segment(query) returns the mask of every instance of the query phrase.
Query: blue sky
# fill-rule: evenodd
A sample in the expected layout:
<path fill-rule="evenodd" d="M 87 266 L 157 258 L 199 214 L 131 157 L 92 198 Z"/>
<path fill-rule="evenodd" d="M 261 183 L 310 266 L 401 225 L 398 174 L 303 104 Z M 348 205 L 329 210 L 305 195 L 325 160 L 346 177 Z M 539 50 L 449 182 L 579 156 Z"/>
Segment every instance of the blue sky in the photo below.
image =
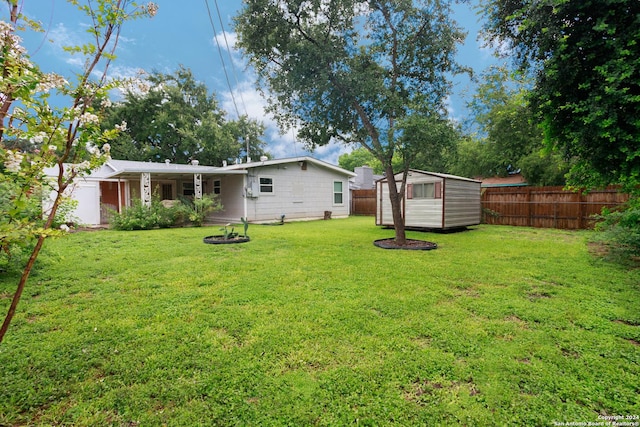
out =
<path fill-rule="evenodd" d="M 263 109 L 265 102 L 255 88 L 255 80 L 240 54 L 232 48 L 236 38 L 233 32 L 232 19 L 241 8 L 242 0 L 216 0 L 191 0 L 187 1 L 165 0 L 155 0 L 160 9 L 154 18 L 125 23 L 117 53 L 118 57 L 111 69 L 112 73 L 132 77 L 138 70 L 157 71 L 172 73 L 181 65 L 191 69 L 198 80 L 206 84 L 210 91 L 215 92 L 220 103 L 232 119 L 236 117 L 235 111 L 216 42 L 217 38 L 223 51 L 222 58 L 225 62 L 231 85 L 241 114 L 246 113 L 268 125 L 265 138 L 268 143 L 268 151 L 277 158 L 308 154 L 300 143 L 295 141 L 292 131 L 281 136 L 272 118 L 265 115 Z M 24 44 L 33 59 L 43 70 L 69 76 L 79 69 L 78 58 L 71 57 L 60 49 L 61 44 L 77 44 L 86 37 L 86 27 L 80 14 L 64 0 L 25 0 L 23 12 L 28 16 L 42 22 L 46 32 L 32 37 L 25 37 Z M 462 65 L 472 66 L 478 73 L 496 61 L 489 50 L 482 48 L 476 36 L 480 26 L 477 16 L 470 5 L 456 5 L 456 21 L 468 31 L 466 42 L 459 50 L 458 59 Z M 466 117 L 465 103 L 473 93 L 473 84 L 467 78 L 458 78 L 449 104 L 451 117 L 460 121 Z M 353 149 L 340 144 L 333 144 L 317 150 L 310 155 L 336 164 L 339 155 Z M 231 51 L 227 51 L 223 33 L 223 26 Z M 2 11 L 2 18 L 7 20 L 6 6 Z M 215 27 L 211 24 L 207 4 Z"/>

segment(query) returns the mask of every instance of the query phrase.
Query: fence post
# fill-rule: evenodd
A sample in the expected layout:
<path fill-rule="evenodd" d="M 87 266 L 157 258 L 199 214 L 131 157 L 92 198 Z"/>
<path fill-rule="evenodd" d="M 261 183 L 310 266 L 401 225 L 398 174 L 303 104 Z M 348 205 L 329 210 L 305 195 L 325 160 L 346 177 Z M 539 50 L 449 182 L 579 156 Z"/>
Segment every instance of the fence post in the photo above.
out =
<path fill-rule="evenodd" d="M 526 187 L 526 204 L 527 208 L 526 213 L 527 211 L 527 226 L 531 226 L 532 222 L 531 203 L 531 187 Z"/>

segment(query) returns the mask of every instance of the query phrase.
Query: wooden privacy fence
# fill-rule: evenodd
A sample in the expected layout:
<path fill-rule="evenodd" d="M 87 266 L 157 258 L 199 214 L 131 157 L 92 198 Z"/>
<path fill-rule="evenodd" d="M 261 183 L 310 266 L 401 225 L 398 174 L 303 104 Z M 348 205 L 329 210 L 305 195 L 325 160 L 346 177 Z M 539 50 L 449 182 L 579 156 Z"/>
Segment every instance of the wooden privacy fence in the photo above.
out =
<path fill-rule="evenodd" d="M 352 190 L 351 197 L 351 215 L 376 215 L 376 189 L 371 189 L 369 190 Z"/>
<path fill-rule="evenodd" d="M 483 223 L 490 224 L 539 227 L 543 228 L 580 229 L 593 228 L 595 221 L 593 216 L 601 213 L 603 207 L 613 208 L 622 204 L 629 199 L 629 195 L 618 192 L 617 187 L 608 187 L 607 189 L 587 192 L 574 192 L 563 190 L 563 187 L 491 187 L 482 189 L 481 203 L 483 214 Z"/>

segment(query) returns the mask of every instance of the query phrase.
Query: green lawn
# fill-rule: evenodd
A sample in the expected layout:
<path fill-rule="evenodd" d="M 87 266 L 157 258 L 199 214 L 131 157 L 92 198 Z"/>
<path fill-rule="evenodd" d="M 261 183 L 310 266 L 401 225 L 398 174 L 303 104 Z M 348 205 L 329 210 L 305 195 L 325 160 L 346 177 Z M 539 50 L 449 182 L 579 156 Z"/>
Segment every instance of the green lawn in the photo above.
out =
<path fill-rule="evenodd" d="M 248 228 L 253 241 L 239 245 L 204 245 L 201 237 L 218 233 L 217 227 L 130 232 L 81 232 L 47 243 L 4 343 L 0 344 L 0 425 L 175 425 L 402 425 L 535 426 L 566 422 L 599 422 L 599 415 L 640 416 L 640 270 L 630 270 L 595 259 L 586 248 L 589 233 L 482 225 L 463 233 L 439 234 L 410 232 L 408 236 L 438 242 L 436 251 L 402 251 L 377 249 L 372 240 L 391 236 L 394 231 L 376 228 L 372 217 L 355 218 Z M 0 276 L 0 311 L 5 315 L 17 278 Z"/>

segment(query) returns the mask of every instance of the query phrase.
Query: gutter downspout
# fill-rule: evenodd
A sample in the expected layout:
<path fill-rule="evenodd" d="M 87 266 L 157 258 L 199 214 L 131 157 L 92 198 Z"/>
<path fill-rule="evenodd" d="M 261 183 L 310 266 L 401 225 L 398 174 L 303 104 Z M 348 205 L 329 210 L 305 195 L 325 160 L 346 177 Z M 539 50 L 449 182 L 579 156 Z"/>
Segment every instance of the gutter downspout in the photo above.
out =
<path fill-rule="evenodd" d="M 243 186 L 244 190 L 243 199 L 243 205 L 244 217 L 247 221 L 251 220 L 248 217 L 248 199 L 247 195 L 248 183 L 248 179 L 247 181 L 248 174 L 244 174 L 243 177 Z"/>

